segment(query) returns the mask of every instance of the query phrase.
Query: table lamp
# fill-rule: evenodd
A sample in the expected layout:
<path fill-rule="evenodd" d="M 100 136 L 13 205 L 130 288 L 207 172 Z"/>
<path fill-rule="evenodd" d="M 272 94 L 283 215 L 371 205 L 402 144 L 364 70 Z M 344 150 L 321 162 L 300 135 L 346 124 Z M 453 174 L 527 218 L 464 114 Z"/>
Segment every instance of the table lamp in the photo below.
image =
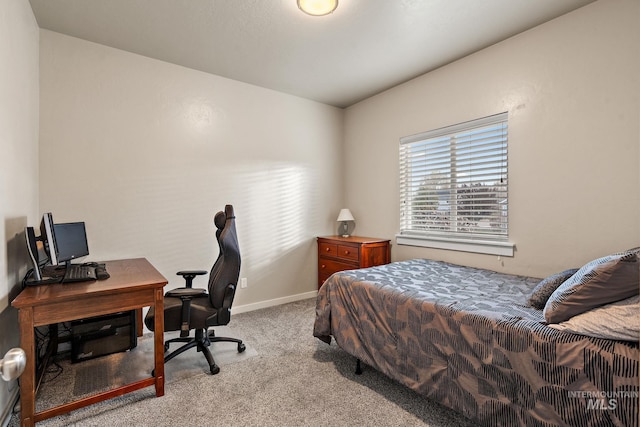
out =
<path fill-rule="evenodd" d="M 346 209 L 341 209 L 341 210 L 337 219 L 337 221 L 342 222 L 340 226 L 340 234 L 344 237 L 349 237 L 348 224 L 349 221 L 355 221 L 355 220 L 350 210 L 345 208 Z"/>

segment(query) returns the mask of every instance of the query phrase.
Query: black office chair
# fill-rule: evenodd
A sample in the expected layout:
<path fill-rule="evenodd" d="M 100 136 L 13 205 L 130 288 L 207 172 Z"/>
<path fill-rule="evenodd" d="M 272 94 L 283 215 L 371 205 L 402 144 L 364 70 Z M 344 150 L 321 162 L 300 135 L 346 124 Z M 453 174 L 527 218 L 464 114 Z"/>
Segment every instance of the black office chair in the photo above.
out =
<path fill-rule="evenodd" d="M 164 332 L 180 330 L 180 337 L 165 341 L 165 352 L 169 350 L 169 345 L 174 342 L 186 343 L 163 359 L 167 362 L 192 347 L 203 353 L 209 365 L 211 374 L 216 374 L 221 370 L 216 364 L 208 348 L 211 342 L 227 341 L 237 343 L 237 352 L 242 353 L 246 348 L 242 341 L 236 338 L 216 337 L 214 331 L 208 332 L 208 328 L 228 324 L 230 320 L 231 308 L 239 276 L 241 260 L 235 225 L 234 211 L 232 205 L 226 205 L 224 212 L 220 211 L 215 216 L 214 221 L 217 228 L 216 235 L 219 246 L 219 255 L 210 272 L 208 290 L 193 288 L 192 283 L 195 276 L 207 274 L 205 270 L 181 271 L 177 273 L 185 279 L 187 287 L 171 290 L 164 295 Z M 153 331 L 155 314 L 152 306 L 145 318 L 145 325 Z M 191 329 L 195 329 L 195 337 L 189 337 Z"/>

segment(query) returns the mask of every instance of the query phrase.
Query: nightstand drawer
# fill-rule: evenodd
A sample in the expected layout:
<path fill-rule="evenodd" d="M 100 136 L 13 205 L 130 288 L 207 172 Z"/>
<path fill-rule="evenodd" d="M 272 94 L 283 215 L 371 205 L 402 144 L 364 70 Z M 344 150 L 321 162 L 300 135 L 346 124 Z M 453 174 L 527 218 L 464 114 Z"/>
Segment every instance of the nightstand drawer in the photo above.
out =
<path fill-rule="evenodd" d="M 357 261 L 359 260 L 359 247 L 338 245 L 337 250 L 337 257 Z"/>
<path fill-rule="evenodd" d="M 358 268 L 357 264 L 351 264 L 322 258 L 318 260 L 318 270 L 319 284 L 321 284 L 331 275 L 336 272 Z"/>
<path fill-rule="evenodd" d="M 338 246 L 337 244 L 319 243 L 318 254 L 320 257 L 325 256 L 335 257 L 337 256 Z"/>
<path fill-rule="evenodd" d="M 350 269 L 354 269 L 359 268 L 357 264 L 342 262 L 326 259 L 318 259 L 318 268 L 319 274 L 325 274 L 330 275 L 338 271 Z"/>

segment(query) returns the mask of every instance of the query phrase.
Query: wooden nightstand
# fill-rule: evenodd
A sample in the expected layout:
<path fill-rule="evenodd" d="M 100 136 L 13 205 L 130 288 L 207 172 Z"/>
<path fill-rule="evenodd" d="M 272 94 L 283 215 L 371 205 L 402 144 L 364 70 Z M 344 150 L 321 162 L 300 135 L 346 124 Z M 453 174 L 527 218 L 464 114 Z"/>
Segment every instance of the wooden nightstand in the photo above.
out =
<path fill-rule="evenodd" d="M 330 275 L 336 272 L 346 270 L 368 267 L 390 263 L 390 240 L 353 236 L 347 237 L 335 236 L 317 237 L 318 247 L 318 289 Z"/>

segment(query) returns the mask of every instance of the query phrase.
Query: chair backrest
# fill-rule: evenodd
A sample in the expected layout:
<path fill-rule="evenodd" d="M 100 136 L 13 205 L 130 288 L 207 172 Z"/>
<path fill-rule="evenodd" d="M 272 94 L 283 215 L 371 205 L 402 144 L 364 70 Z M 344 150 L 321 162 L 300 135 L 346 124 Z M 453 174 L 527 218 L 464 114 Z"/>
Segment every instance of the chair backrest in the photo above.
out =
<path fill-rule="evenodd" d="M 208 288 L 210 301 L 213 307 L 219 309 L 223 307 L 227 286 L 230 284 L 236 287 L 239 277 L 241 260 L 235 224 L 235 218 L 233 206 L 226 204 L 224 212 L 220 211 L 215 216 L 214 221 L 217 228 L 216 235 L 219 246 L 219 255 L 210 272 Z M 230 300 L 228 303 L 230 308 Z"/>

